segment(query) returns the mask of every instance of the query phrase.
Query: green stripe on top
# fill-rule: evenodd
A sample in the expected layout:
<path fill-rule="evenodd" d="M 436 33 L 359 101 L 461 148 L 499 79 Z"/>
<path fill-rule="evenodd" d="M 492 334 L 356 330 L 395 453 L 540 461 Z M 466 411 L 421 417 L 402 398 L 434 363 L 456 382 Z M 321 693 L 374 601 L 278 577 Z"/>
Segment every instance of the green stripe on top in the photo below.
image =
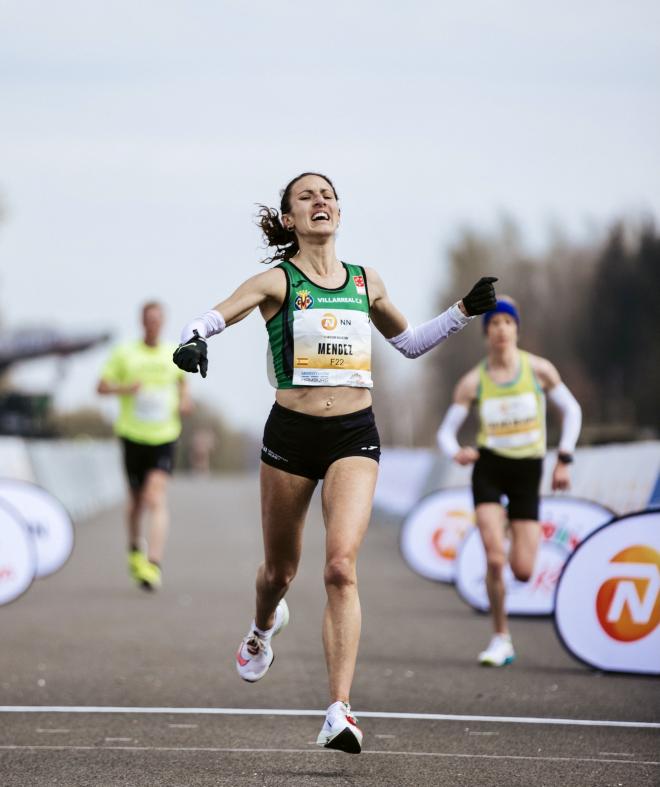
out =
<path fill-rule="evenodd" d="M 363 267 L 342 263 L 346 273 L 345 282 L 339 288 L 325 288 L 315 283 L 290 261 L 283 261 L 278 266 L 284 271 L 287 281 L 285 300 L 277 314 L 266 323 L 269 340 L 269 377 L 272 385 L 280 389 L 318 385 L 345 385 L 371 388 L 369 308 L 366 277 Z"/>

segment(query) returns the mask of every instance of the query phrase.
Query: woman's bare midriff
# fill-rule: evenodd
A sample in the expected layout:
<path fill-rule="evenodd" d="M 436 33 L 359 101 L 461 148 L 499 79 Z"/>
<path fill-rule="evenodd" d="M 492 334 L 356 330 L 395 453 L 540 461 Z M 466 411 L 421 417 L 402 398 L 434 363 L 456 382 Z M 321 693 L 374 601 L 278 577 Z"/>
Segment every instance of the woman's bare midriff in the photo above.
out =
<path fill-rule="evenodd" d="M 304 414 L 316 416 L 327 416 L 342 415 L 362 410 L 372 405 L 371 389 L 366 388 L 344 387 L 340 386 L 328 387 L 307 387 L 288 389 L 281 389 L 276 392 L 276 401 L 283 407 Z"/>

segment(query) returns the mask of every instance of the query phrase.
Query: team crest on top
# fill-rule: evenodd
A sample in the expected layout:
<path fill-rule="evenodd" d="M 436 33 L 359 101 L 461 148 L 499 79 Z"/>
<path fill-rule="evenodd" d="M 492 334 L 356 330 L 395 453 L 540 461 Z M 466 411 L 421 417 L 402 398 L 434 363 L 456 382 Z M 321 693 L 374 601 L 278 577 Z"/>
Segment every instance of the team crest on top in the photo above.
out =
<path fill-rule="evenodd" d="M 296 310 L 304 310 L 309 308 L 314 304 L 314 300 L 309 291 L 303 289 L 303 290 L 296 291 L 296 297 L 294 303 Z"/>
<path fill-rule="evenodd" d="M 364 295 L 366 294 L 366 290 L 364 278 L 362 275 L 357 275 L 352 277 L 356 288 L 357 293 Z"/>

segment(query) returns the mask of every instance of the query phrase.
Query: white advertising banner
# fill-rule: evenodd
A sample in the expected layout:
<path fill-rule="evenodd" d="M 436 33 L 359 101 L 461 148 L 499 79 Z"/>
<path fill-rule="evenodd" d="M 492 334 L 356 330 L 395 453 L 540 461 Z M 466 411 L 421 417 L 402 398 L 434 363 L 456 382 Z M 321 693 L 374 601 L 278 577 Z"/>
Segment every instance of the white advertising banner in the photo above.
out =
<path fill-rule="evenodd" d="M 57 571 L 66 561 L 72 552 L 74 540 L 73 525 L 67 512 L 60 502 L 51 494 L 35 484 L 14 479 L 0 479 L 0 501 L 6 501 L 17 511 L 26 523 L 35 543 L 37 559 L 36 577 L 45 577 Z"/>
<path fill-rule="evenodd" d="M 36 573 L 36 550 L 26 524 L 21 519 L 17 511 L 13 510 L 9 504 L 0 500 L 0 605 L 6 604 L 17 598 L 29 588 Z"/>
<path fill-rule="evenodd" d="M 505 568 L 506 610 L 509 615 L 551 615 L 554 608 L 554 596 L 556 585 L 564 563 L 580 542 L 590 533 L 612 519 L 611 511 L 593 502 L 562 496 L 541 497 L 539 517 L 541 525 L 541 540 L 532 577 L 527 583 L 516 580 L 507 563 Z M 479 532 L 475 528 L 468 533 L 459 550 L 455 570 L 455 582 L 458 593 L 471 606 L 481 611 L 488 611 L 489 607 L 486 586 L 486 557 Z"/>
<path fill-rule="evenodd" d="M 444 582 L 454 582 L 455 559 L 461 543 L 467 533 L 474 525 L 474 510 L 471 489 L 467 488 L 447 489 L 434 492 L 418 502 L 403 522 L 400 535 L 400 550 L 405 561 L 415 572 L 428 579 Z"/>
<path fill-rule="evenodd" d="M 587 537 L 566 563 L 556 590 L 555 626 L 561 642 L 575 657 L 595 668 L 607 671 L 660 675 L 660 510 L 651 510 L 624 516 L 605 525 Z"/>

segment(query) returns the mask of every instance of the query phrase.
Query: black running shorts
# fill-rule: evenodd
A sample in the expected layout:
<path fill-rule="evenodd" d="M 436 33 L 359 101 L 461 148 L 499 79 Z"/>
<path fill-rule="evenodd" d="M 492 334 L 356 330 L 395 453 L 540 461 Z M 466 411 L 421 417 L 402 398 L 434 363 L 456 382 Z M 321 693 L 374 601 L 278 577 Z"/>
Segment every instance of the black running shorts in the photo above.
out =
<path fill-rule="evenodd" d="M 538 520 L 539 508 L 539 493 L 542 471 L 543 459 L 514 459 L 501 456 L 487 449 L 479 448 L 480 456 L 474 466 L 472 476 L 472 488 L 475 507 L 482 503 L 500 503 L 503 495 L 508 497 L 508 515 L 510 520 Z"/>
<path fill-rule="evenodd" d="M 169 474 L 173 472 L 176 442 L 155 445 L 143 444 L 134 442 L 122 437 L 122 442 L 124 457 L 124 464 L 130 487 L 134 491 L 138 491 L 144 484 L 147 474 L 153 470 L 161 470 Z"/>
<path fill-rule="evenodd" d="M 283 407 L 275 402 L 265 426 L 261 456 L 263 462 L 292 474 L 318 480 L 324 477 L 330 465 L 339 459 L 354 456 L 368 457 L 378 462 L 380 457 L 380 440 L 371 407 L 345 415 L 327 416 L 314 416 L 300 413 Z"/>

